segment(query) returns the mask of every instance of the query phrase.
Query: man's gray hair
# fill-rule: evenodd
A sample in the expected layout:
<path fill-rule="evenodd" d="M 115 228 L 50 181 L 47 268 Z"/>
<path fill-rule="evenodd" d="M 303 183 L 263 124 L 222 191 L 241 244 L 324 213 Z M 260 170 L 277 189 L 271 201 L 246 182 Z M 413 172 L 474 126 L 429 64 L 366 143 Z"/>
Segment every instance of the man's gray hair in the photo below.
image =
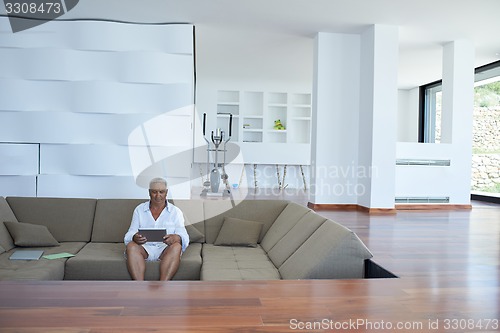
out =
<path fill-rule="evenodd" d="M 156 177 L 151 180 L 149 184 L 149 188 L 151 188 L 151 185 L 156 183 L 160 183 L 164 184 L 167 189 L 168 185 L 167 182 L 164 178 L 158 177 Z"/>

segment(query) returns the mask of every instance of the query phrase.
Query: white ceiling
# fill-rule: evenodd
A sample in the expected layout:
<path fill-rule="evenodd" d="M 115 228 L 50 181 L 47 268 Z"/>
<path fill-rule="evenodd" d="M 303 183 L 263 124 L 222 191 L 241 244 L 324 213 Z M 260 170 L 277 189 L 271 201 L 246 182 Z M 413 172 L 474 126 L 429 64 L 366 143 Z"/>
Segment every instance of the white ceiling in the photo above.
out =
<path fill-rule="evenodd" d="M 264 50 L 271 54 L 273 47 L 284 47 L 291 53 L 296 40 L 298 56 L 310 57 L 313 50 L 299 51 L 299 47 L 310 47 L 316 32 L 360 33 L 371 24 L 385 24 L 399 26 L 400 45 L 399 88 L 411 88 L 440 79 L 442 44 L 459 39 L 467 39 L 473 42 L 476 48 L 476 67 L 500 60 L 500 0 L 293 0 L 80 0 L 77 6 L 63 18 L 105 19 L 149 23 L 169 23 L 176 22 L 191 23 L 200 28 L 202 37 L 209 39 L 201 47 L 228 49 L 228 37 L 233 50 L 246 50 L 250 44 L 253 50 Z M 242 62 L 243 51 L 240 58 L 232 60 Z M 203 34 L 204 29 L 213 33 Z M 237 32 L 238 38 L 230 37 Z M 306 70 L 310 70 L 310 66 L 305 66 Z"/>

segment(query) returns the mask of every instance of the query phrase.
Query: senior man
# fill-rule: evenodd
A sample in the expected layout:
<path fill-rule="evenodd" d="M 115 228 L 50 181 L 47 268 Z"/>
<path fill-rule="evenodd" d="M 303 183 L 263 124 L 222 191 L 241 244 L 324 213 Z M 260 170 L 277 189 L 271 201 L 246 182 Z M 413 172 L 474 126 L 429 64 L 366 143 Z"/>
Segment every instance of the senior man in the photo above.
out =
<path fill-rule="evenodd" d="M 124 237 L 124 241 L 126 246 L 127 266 L 130 275 L 133 280 L 144 280 L 146 268 L 146 261 L 160 261 L 160 280 L 171 280 L 179 268 L 181 256 L 189 244 L 189 237 L 185 227 L 183 214 L 181 210 L 166 200 L 168 191 L 166 179 L 160 178 L 155 178 L 150 181 L 149 188 L 149 194 L 150 200 L 138 205 L 134 210 L 130 227 Z M 146 238 L 138 232 L 140 228 L 166 229 L 166 234 L 163 238 L 163 242 L 149 242 Z"/>

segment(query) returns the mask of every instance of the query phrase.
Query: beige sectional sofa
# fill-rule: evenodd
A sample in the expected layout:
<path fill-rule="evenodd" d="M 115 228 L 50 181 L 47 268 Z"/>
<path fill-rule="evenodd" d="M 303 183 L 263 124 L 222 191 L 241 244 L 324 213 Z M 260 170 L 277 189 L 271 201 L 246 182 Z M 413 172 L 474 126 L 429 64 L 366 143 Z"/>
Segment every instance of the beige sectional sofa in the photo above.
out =
<path fill-rule="evenodd" d="M 172 202 L 183 211 L 191 241 L 182 258 L 175 280 L 231 280 L 264 279 L 320 279 L 363 278 L 365 262 L 373 255 L 354 233 L 336 222 L 327 219 L 304 206 L 281 200 L 240 200 L 176 200 Z M 0 280 L 19 280 L 23 279 L 48 280 L 129 280 L 124 253 L 123 237 L 129 226 L 134 208 L 146 199 L 90 199 L 68 198 L 0 197 Z M 24 248 L 44 249 L 44 255 L 68 252 L 76 256 L 52 260 L 42 258 L 36 261 L 10 260 L 10 254 Z M 146 280 L 155 280 L 159 278 L 159 262 L 148 262 Z"/>

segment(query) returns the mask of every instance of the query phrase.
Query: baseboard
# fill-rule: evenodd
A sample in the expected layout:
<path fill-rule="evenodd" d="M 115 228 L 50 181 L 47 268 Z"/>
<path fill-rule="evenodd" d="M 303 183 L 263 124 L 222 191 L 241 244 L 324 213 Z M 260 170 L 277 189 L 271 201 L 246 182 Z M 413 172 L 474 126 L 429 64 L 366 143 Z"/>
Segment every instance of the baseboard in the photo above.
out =
<path fill-rule="evenodd" d="M 469 205 L 463 204 L 398 204 L 396 205 L 395 206 L 396 210 L 470 210 L 472 209 L 472 205 L 468 204 Z"/>
<path fill-rule="evenodd" d="M 317 204 L 308 202 L 307 207 L 314 210 L 346 211 L 359 211 L 364 212 L 370 214 L 394 214 L 398 211 L 407 210 L 468 210 L 472 209 L 472 205 L 458 204 L 398 204 L 393 208 L 370 208 L 355 204 Z"/>
<path fill-rule="evenodd" d="M 334 211 L 332 210 L 341 211 L 359 211 L 371 214 L 395 214 L 397 209 L 389 208 L 370 208 L 355 204 L 317 204 L 308 202 L 307 206 L 311 209 L 316 210 L 329 210 Z"/>
<path fill-rule="evenodd" d="M 373 214 L 373 215 L 377 214 L 384 215 L 396 214 L 396 209 L 392 208 L 370 208 L 358 205 L 358 211 L 365 212 L 369 214 Z"/>
<path fill-rule="evenodd" d="M 316 210 L 333 210 L 350 211 L 354 211 L 358 210 L 359 205 L 353 204 L 317 204 L 309 202 L 308 202 L 307 206 L 311 209 Z"/>

